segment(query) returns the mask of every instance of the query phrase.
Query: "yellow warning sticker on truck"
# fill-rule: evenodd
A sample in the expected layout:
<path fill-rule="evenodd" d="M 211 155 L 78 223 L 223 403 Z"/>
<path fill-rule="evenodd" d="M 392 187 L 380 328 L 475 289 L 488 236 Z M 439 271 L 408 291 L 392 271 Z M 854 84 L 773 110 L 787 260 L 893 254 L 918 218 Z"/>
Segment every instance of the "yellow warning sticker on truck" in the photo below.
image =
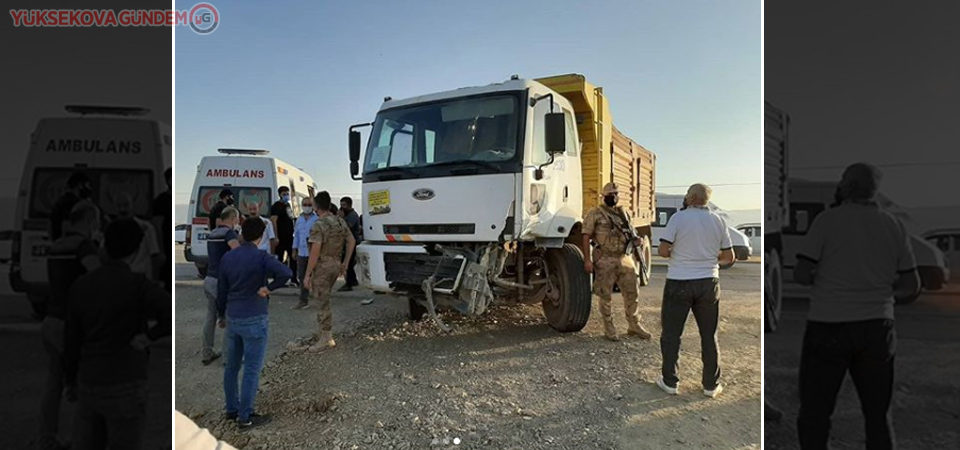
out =
<path fill-rule="evenodd" d="M 386 214 L 390 212 L 390 197 L 389 190 L 382 190 L 380 191 L 373 191 L 368 194 L 368 210 L 370 215 Z"/>

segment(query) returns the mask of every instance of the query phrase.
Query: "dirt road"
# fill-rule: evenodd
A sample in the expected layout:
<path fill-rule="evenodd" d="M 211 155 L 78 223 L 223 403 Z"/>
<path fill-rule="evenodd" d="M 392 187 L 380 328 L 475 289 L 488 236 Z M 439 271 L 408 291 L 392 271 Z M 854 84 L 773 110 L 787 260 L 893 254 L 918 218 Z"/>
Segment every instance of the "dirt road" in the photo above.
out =
<path fill-rule="evenodd" d="M 960 285 L 951 285 L 946 292 L 925 293 L 915 303 L 896 307 L 897 352 L 893 412 L 894 428 L 900 450 L 960 448 L 960 432 L 956 429 L 960 419 L 960 369 L 956 363 L 960 350 Z M 775 333 L 767 335 L 765 343 L 765 362 L 766 392 L 768 399 L 786 414 L 780 423 L 768 423 L 765 428 L 764 449 L 798 449 L 796 425 L 798 402 L 797 381 L 802 337 L 808 304 L 799 289 L 788 285 L 787 292 L 794 297 L 785 299 L 780 329 Z M 848 376 L 839 394 L 832 425 L 831 444 L 838 449 L 861 449 L 865 444 L 862 416 L 856 392 Z"/>
<path fill-rule="evenodd" d="M 286 343 L 313 333 L 315 309 L 296 311 L 289 309 L 296 301 L 293 290 L 282 291 L 272 298 L 270 344 L 257 409 L 274 415 L 273 424 L 244 434 L 222 419 L 222 368 L 199 364 L 199 328 L 203 312 L 203 298 L 193 269 L 178 263 L 176 350 L 177 407 L 225 440 L 247 449 L 421 449 L 425 448 L 500 449 L 581 449 L 760 448 L 760 264 L 743 264 L 722 273 L 723 294 L 720 335 L 725 391 L 717 400 L 703 397 L 700 387 L 699 339 L 692 318 L 688 322 L 681 359 L 681 395 L 668 397 L 653 385 L 659 373 L 659 342 L 630 339 L 615 344 L 604 339 L 597 313 L 581 333 L 559 334 L 546 325 L 539 307 L 499 307 L 480 318 L 443 317 L 456 331 L 441 334 L 431 322 L 406 322 L 406 303 L 381 295 L 365 306 L 359 303 L 372 295 L 361 291 L 333 296 L 337 348 L 319 355 L 285 350 Z M 665 268 L 655 267 L 654 284 L 642 290 L 641 306 L 645 325 L 659 335 L 659 305 Z M 614 299 L 620 329 L 626 330 L 618 295 Z"/>

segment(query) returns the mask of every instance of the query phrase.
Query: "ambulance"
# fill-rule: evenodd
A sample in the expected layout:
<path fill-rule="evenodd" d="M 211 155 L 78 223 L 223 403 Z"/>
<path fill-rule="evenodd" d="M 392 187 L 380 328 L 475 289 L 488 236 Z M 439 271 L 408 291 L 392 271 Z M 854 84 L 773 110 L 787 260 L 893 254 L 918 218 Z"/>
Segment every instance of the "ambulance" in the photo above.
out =
<path fill-rule="evenodd" d="M 660 238 L 664 233 L 669 219 L 675 214 L 680 211 L 683 206 L 684 194 L 668 194 L 656 192 L 656 221 L 652 227 L 653 240 L 652 247 L 656 250 L 659 246 Z M 720 217 L 727 226 L 735 256 L 735 260 L 729 264 L 721 265 L 720 269 L 728 269 L 734 265 L 736 261 L 746 261 L 753 253 L 754 249 L 751 245 L 750 240 L 742 231 L 730 226 L 730 217 L 726 212 L 709 201 L 708 208 Z"/>
<path fill-rule="evenodd" d="M 245 214 L 248 203 L 256 202 L 263 217 L 270 218 L 270 208 L 279 198 L 278 189 L 283 185 L 290 189 L 290 206 L 295 217 L 300 214 L 300 206 L 303 199 L 316 196 L 317 188 L 312 177 L 300 169 L 279 159 L 268 156 L 269 150 L 247 149 L 217 149 L 221 155 L 203 157 L 198 168 L 187 211 L 189 227 L 186 233 L 184 252 L 186 260 L 195 264 L 201 277 L 205 277 L 208 261 L 206 240 L 210 230 L 208 222 L 210 211 L 219 200 L 219 194 L 226 187 L 234 193 L 235 205 Z"/>
<path fill-rule="evenodd" d="M 131 195 L 137 217 L 150 220 L 153 199 L 167 188 L 164 173 L 172 164 L 172 133 L 170 125 L 145 117 L 149 110 L 137 107 L 91 106 L 69 105 L 64 108 L 71 116 L 41 119 L 33 133 L 16 200 L 14 230 L 2 233 L 2 238 L 10 241 L 9 280 L 13 291 L 26 293 L 36 313 L 42 316 L 49 291 L 46 253 L 51 244 L 50 234 L 52 209 L 65 190 L 68 178 L 75 172 L 84 172 L 91 181 L 93 202 L 108 216 L 116 213 L 115 203 L 121 193 Z"/>

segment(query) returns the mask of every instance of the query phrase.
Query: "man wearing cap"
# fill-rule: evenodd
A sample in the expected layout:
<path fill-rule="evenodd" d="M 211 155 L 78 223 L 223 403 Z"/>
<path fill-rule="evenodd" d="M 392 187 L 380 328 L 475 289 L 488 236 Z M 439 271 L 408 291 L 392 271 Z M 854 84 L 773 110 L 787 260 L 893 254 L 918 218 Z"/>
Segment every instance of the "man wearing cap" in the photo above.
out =
<path fill-rule="evenodd" d="M 803 285 L 812 285 L 806 328 L 803 339 L 799 373 L 800 407 L 797 427 L 801 448 L 827 448 L 832 415 L 840 389 L 848 371 L 858 392 L 865 423 L 866 449 L 896 449 L 890 413 L 893 394 L 896 341 L 894 322 L 895 298 L 910 298 L 918 292 L 920 284 L 909 236 L 904 226 L 896 217 L 882 209 L 875 201 L 881 175 L 875 167 L 865 164 L 853 164 L 845 170 L 836 191 L 837 205 L 816 216 L 798 253 L 794 273 L 796 281 Z"/>
<path fill-rule="evenodd" d="M 610 182 L 603 187 L 603 204 L 593 208 L 588 212 L 584 221 L 583 230 L 582 250 L 585 256 L 584 268 L 586 272 L 595 274 L 593 293 L 598 297 L 606 338 L 613 341 L 620 340 L 613 322 L 611 307 L 611 297 L 614 284 L 619 285 L 623 300 L 629 335 L 636 335 L 643 339 L 650 339 L 652 335 L 639 324 L 640 316 L 638 312 L 638 279 L 633 255 L 627 253 L 628 238 L 621 228 L 630 224 L 622 224 L 621 212 L 617 206 L 619 200 L 617 184 Z M 632 243 L 637 246 L 643 245 L 642 239 Z M 591 257 L 591 239 L 593 243 L 593 252 Z"/>
<path fill-rule="evenodd" d="M 219 197 L 219 201 L 211 208 L 210 212 L 208 228 L 209 230 L 213 230 L 219 226 L 219 220 L 224 209 L 228 206 L 232 206 L 234 203 L 234 194 L 228 187 L 221 190 Z"/>
<path fill-rule="evenodd" d="M 668 271 L 663 293 L 661 312 L 662 333 L 660 338 L 662 359 L 661 375 L 656 384 L 668 394 L 677 395 L 680 380 L 678 375 L 681 340 L 686 321 L 692 310 L 701 337 L 702 385 L 704 395 L 713 398 L 722 392 L 717 333 L 719 321 L 719 302 L 720 298 L 719 265 L 733 263 L 734 255 L 727 226 L 717 214 L 709 210 L 708 206 L 712 190 L 704 184 L 693 184 L 688 190 L 684 198 L 686 207 L 672 216 L 666 226 L 658 248 L 658 255 L 668 259 Z"/>

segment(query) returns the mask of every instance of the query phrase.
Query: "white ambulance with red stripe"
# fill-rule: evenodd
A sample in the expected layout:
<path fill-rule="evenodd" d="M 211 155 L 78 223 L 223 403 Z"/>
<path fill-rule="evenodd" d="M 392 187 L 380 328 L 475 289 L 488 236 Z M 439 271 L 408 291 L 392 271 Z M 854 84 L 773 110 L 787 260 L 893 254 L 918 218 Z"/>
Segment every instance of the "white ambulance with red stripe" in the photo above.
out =
<path fill-rule="evenodd" d="M 51 244 L 51 222 L 54 206 L 64 194 L 68 180 L 73 173 L 82 172 L 89 178 L 92 190 L 90 198 L 108 217 L 116 214 L 116 201 L 121 193 L 131 196 L 136 216 L 149 220 L 152 215 L 151 206 L 157 195 L 167 189 L 163 172 L 172 166 L 172 135 L 170 125 L 148 117 L 149 109 L 136 107 L 69 105 L 64 108 L 69 115 L 41 119 L 31 137 L 30 147 L 21 177 L 14 215 L 14 229 L 0 233 L 0 241 L 10 241 L 9 277 L 11 288 L 16 292 L 26 293 L 37 315 L 42 316 L 49 291 L 47 252 Z"/>
<path fill-rule="evenodd" d="M 278 189 L 282 186 L 289 187 L 291 196 L 290 205 L 295 215 L 299 215 L 301 200 L 316 195 L 317 188 L 312 177 L 293 165 L 269 156 L 269 151 L 250 149 L 218 149 L 221 155 L 203 157 L 199 165 L 187 212 L 189 227 L 186 233 L 186 241 L 184 249 L 185 259 L 195 264 L 201 276 L 205 276 L 208 261 L 206 239 L 209 232 L 208 221 L 210 211 L 218 201 L 220 192 L 227 187 L 234 193 L 235 205 L 245 215 L 249 202 L 259 203 L 259 212 L 269 219 L 270 208 L 279 198 Z"/>

